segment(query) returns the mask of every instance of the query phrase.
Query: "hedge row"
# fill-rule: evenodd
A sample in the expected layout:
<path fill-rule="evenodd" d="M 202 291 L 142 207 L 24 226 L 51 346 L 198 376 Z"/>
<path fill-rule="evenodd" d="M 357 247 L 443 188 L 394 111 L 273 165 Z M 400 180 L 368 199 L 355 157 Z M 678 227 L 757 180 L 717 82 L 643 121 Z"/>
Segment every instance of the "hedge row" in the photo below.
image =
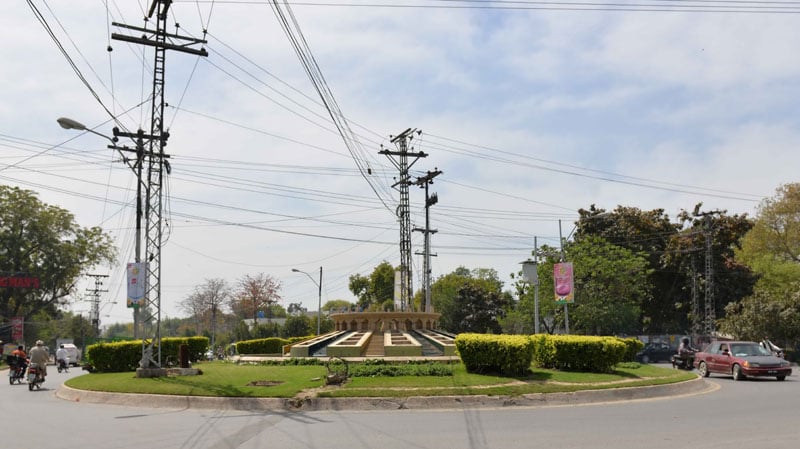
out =
<path fill-rule="evenodd" d="M 313 338 L 313 336 L 306 336 L 302 337 L 292 337 L 285 339 L 283 338 L 273 337 L 261 339 L 247 340 L 236 343 L 236 349 L 238 354 L 282 354 L 283 346 L 286 345 L 295 343 Z"/>
<path fill-rule="evenodd" d="M 499 373 L 509 375 L 523 374 L 530 369 L 534 351 L 533 340 L 529 336 L 509 335 L 459 334 L 455 340 L 456 349 L 468 372 L 479 373 Z"/>
<path fill-rule="evenodd" d="M 530 336 L 472 334 L 459 334 L 455 341 L 458 353 L 468 372 L 479 373 L 496 373 L 510 375 L 523 374 L 530 369 L 532 364 L 538 367 L 571 371 L 594 372 L 608 372 L 619 363 L 633 360 L 636 353 L 643 348 L 643 344 L 636 339 L 628 338 L 538 334 Z"/>
<path fill-rule="evenodd" d="M 562 335 L 536 335 L 532 337 L 539 350 L 535 350 L 534 364 L 540 367 L 570 371 L 591 372 L 610 372 L 614 366 L 626 360 L 626 354 L 629 346 L 617 337 L 605 337 Z"/>
<path fill-rule="evenodd" d="M 88 346 L 86 353 L 86 359 L 96 372 L 123 372 L 136 370 L 142 357 L 142 340 L 137 340 L 109 343 L 100 343 Z M 190 337 L 186 338 L 161 338 L 161 353 L 162 363 L 165 364 L 169 361 L 179 362 L 179 345 L 187 344 L 188 348 L 190 361 L 195 362 L 202 359 L 209 345 L 209 339 L 205 337 Z M 158 351 L 156 346 L 154 352 Z"/>

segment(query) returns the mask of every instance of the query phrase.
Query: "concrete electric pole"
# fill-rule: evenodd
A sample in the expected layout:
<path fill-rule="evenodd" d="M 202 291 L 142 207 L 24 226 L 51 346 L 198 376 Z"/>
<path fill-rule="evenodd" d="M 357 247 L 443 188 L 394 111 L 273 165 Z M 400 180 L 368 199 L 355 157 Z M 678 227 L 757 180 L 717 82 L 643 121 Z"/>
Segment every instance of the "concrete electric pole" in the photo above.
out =
<path fill-rule="evenodd" d="M 443 173 L 435 168 L 433 172 L 428 171 L 426 175 L 422 177 L 418 177 L 414 184 L 425 189 L 425 229 L 417 228 L 412 229 L 415 231 L 424 233 L 424 277 L 423 282 L 425 294 L 424 303 L 421 308 L 421 310 L 428 313 L 432 312 L 431 295 L 431 278 L 430 257 L 433 256 L 430 251 L 430 235 L 438 231 L 430 228 L 430 213 L 429 215 L 430 206 L 435 205 L 438 201 L 438 194 L 429 195 L 428 190 L 428 185 L 433 183 L 433 179 Z"/>

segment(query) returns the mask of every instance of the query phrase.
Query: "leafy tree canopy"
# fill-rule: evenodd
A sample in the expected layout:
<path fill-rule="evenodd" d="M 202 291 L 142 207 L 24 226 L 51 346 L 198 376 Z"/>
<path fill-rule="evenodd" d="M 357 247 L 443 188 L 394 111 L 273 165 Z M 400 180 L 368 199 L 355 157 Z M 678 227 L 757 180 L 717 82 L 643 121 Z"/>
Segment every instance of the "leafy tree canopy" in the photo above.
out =
<path fill-rule="evenodd" d="M 350 276 L 348 285 L 351 292 L 358 298 L 357 305 L 363 310 L 382 310 L 382 308 L 387 301 L 391 304 L 393 302 L 395 269 L 388 262 L 384 261 L 378 265 L 368 277 L 358 274 Z"/>
<path fill-rule="evenodd" d="M 0 186 L 0 273 L 7 275 L 21 274 L 38 278 L 40 282 L 40 289 L 0 288 L 0 319 L 6 320 L 14 316 L 30 317 L 42 311 L 49 316 L 55 316 L 58 305 L 64 303 L 75 291 L 75 284 L 82 275 L 97 265 L 114 262 L 115 252 L 111 238 L 98 227 L 85 228 L 78 225 L 70 212 L 58 207 L 42 203 L 34 192 L 10 186 Z"/>

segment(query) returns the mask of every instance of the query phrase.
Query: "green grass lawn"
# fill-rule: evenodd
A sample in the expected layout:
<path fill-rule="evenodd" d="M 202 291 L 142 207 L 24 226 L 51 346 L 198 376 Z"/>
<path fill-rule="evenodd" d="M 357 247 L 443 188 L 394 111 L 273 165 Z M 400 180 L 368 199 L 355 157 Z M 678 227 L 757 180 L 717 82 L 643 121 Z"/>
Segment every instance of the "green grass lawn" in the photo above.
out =
<path fill-rule="evenodd" d="M 467 373 L 463 365 L 456 364 L 452 376 L 354 377 L 341 387 L 327 387 L 317 391 L 320 397 L 394 397 L 448 395 L 517 395 L 531 393 L 566 392 L 571 391 L 665 384 L 678 382 L 694 378 L 696 373 L 629 363 L 608 374 L 564 372 L 534 368 L 528 376 L 508 377 Z M 199 396 L 240 397 L 293 397 L 304 391 L 324 387 L 325 366 L 287 366 L 239 365 L 223 362 L 204 362 L 194 366 L 202 370 L 203 375 L 154 378 L 136 378 L 134 373 L 93 373 L 73 378 L 65 383 L 72 388 L 98 391 Z M 252 385 L 258 381 L 262 385 Z"/>

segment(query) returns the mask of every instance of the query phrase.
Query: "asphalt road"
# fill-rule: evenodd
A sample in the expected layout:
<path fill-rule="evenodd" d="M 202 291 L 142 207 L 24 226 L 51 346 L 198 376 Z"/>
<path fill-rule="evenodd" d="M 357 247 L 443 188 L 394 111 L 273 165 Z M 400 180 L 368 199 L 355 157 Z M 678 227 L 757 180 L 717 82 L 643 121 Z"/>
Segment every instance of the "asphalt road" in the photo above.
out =
<path fill-rule="evenodd" d="M 465 408 L 450 410 L 267 412 L 150 408 L 70 402 L 56 398 L 55 390 L 63 379 L 82 373 L 74 368 L 70 374 L 59 374 L 52 368 L 42 391 L 28 392 L 26 384 L 9 386 L 6 379 L 0 389 L 0 431 L 4 437 L 4 446 L 41 449 L 54 448 L 114 449 L 171 448 L 223 449 L 236 448 L 378 448 L 382 449 L 441 448 L 549 448 L 670 449 L 678 447 L 707 448 L 755 447 L 771 449 L 795 449 L 800 446 L 800 377 L 796 372 L 782 383 L 773 379 L 736 382 L 730 378 L 713 377 L 708 381 L 719 387 L 705 393 L 678 397 L 587 405 L 529 408 L 518 407 L 487 409 Z"/>

